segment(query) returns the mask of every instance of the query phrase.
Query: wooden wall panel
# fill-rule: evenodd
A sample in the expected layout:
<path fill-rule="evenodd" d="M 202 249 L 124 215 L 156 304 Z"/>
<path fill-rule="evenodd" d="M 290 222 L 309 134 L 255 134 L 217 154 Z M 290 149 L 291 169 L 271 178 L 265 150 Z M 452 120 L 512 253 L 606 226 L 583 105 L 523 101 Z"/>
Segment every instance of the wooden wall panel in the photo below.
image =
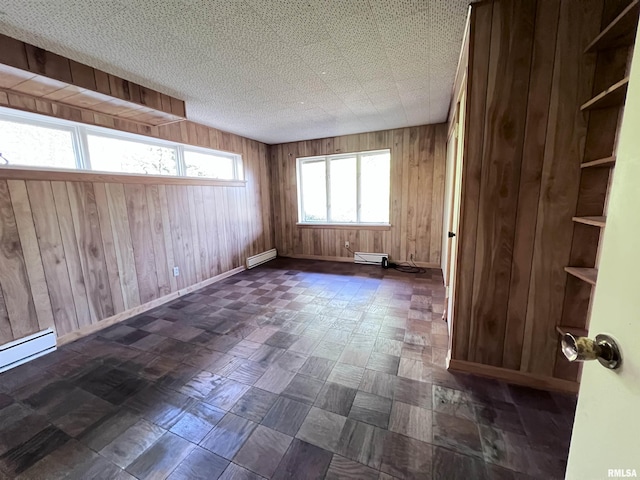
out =
<path fill-rule="evenodd" d="M 583 55 L 584 47 L 599 33 L 602 0 L 566 1 L 561 2 L 548 131 L 540 189 L 544 192 L 539 202 L 529 300 L 525 341 L 521 369 L 540 375 L 553 375 L 558 338 L 555 328 L 561 321 L 567 275 L 562 268 L 568 264 L 573 228 L 572 217 L 575 213 L 579 190 L 582 158 L 587 127 L 585 117 L 578 107 L 591 97 L 595 63 L 593 57 Z"/>
<path fill-rule="evenodd" d="M 322 258 L 351 259 L 352 255 L 344 249 L 344 241 L 349 240 L 353 251 L 379 251 L 388 253 L 393 261 L 403 262 L 409 260 L 412 254 L 416 262 L 439 267 L 441 250 L 446 134 L 447 124 L 439 124 L 290 143 L 272 146 L 270 168 L 271 184 L 274 188 L 272 196 L 272 220 L 276 246 L 280 255 L 287 256 L 301 255 Z M 363 228 L 344 229 L 326 228 L 306 228 L 297 226 L 298 216 L 296 165 L 296 157 L 337 154 L 387 148 L 391 150 L 390 230 L 386 231 Z"/>
<path fill-rule="evenodd" d="M 140 178 L 128 176 L 50 172 L 0 170 L 0 345 L 53 325 L 59 336 L 74 337 L 95 328 L 105 319 L 107 324 L 139 311 L 149 301 L 159 302 L 163 298 L 243 266 L 247 257 L 274 248 L 274 242 L 269 147 L 259 142 L 188 121 L 152 128 L 103 114 L 84 112 L 76 108 L 57 105 L 43 98 L 33 103 L 18 94 L 0 95 L 0 103 L 54 116 L 168 140 L 241 154 L 246 182 L 221 183 L 182 178 L 177 182 L 159 177 Z M 156 100 L 140 89 L 142 100 L 159 103 L 169 109 L 171 100 L 161 95 Z M 109 90 L 109 79 L 95 76 L 96 88 Z M 71 74 L 80 78 L 84 73 L 72 64 Z M 178 277 L 173 276 L 174 265 L 181 269 Z"/>
<path fill-rule="evenodd" d="M 17 338 L 37 331 L 39 327 L 23 253 L 12 205 L 9 189 L 6 181 L 0 181 L 0 283 L 2 287 L 5 307 L 8 314 L 12 335 Z M 0 333 L 4 338 L 7 334 L 6 324 Z"/>
<path fill-rule="evenodd" d="M 469 352 L 469 340 L 471 328 L 472 294 L 474 282 L 474 261 L 476 254 L 476 239 L 484 131 L 484 122 L 487 88 L 493 6 L 493 2 L 472 7 L 470 22 L 470 40 L 468 66 L 468 92 L 464 148 L 463 156 L 460 215 L 460 224 L 458 234 L 458 245 L 456 279 L 455 317 L 453 325 L 455 335 L 452 341 L 452 357 L 459 360 L 468 360 Z"/>
<path fill-rule="evenodd" d="M 509 293 L 509 300 L 503 352 L 503 366 L 507 368 L 519 369 L 522 352 L 528 297 L 536 223 L 530 220 L 536 217 L 540 191 L 540 179 L 543 162 L 548 119 L 560 0 L 538 2 L 535 21 L 537 25 L 546 25 L 544 29 L 536 28 L 534 33 L 530 83 L 529 87 L 526 126 L 522 158 L 522 164 L 517 204 L 517 212 Z"/>
<path fill-rule="evenodd" d="M 78 324 L 81 327 L 90 325 L 92 322 L 84 277 L 78 249 L 69 200 L 69 196 L 65 182 L 57 181 L 51 183 L 63 248 L 65 253 L 71 286 Z"/>
<path fill-rule="evenodd" d="M 493 8 L 488 77 L 484 123 L 484 137 L 481 168 L 481 185 L 478 208 L 477 240 L 474 263 L 474 282 L 471 317 L 470 344 L 476 346 L 469 356 L 470 361 L 492 365 L 501 366 L 503 349 L 495 346 L 496 339 L 502 346 L 506 323 L 516 214 L 527 106 L 535 12 L 535 2 L 495 2 Z"/>
<path fill-rule="evenodd" d="M 515 370 L 539 378 L 554 377 L 558 342 L 555 326 L 561 324 L 567 290 L 567 276 L 563 269 L 569 263 L 574 227 L 572 220 L 579 197 L 592 195 L 596 204 L 602 197 L 580 183 L 580 164 L 583 157 L 588 116 L 580 112 L 580 105 L 591 97 L 595 58 L 583 54 L 583 48 L 598 34 L 604 0 L 541 0 L 526 2 L 515 0 L 496 0 L 472 4 L 468 69 L 468 98 L 462 186 L 461 225 L 458 233 L 459 247 L 453 327 L 453 360 Z M 575 372 L 563 371 L 557 375 L 564 380 L 576 380 Z"/>
<path fill-rule="evenodd" d="M 9 189 L 17 227 L 24 256 L 25 264 L 30 283 L 31 291 L 37 316 L 39 328 L 44 329 L 54 326 L 53 312 L 50 298 L 48 292 L 46 280 L 32 214 L 25 182 L 14 180 L 7 181 Z"/>
<path fill-rule="evenodd" d="M 145 303 L 159 297 L 159 292 L 156 262 L 150 225 L 146 194 L 144 186 L 139 184 L 124 185 L 124 187 L 130 232 L 140 297 L 140 302 Z"/>
<path fill-rule="evenodd" d="M 124 299 L 120 283 L 120 278 L 116 251 L 116 247 L 111 225 L 110 215 L 105 184 L 103 183 L 94 183 L 93 186 L 100 226 L 100 230 L 107 271 L 110 290 L 115 314 L 125 311 Z"/>
<path fill-rule="evenodd" d="M 51 182 L 27 181 L 26 184 L 29 197 L 32 207 L 33 220 L 38 240 L 38 244 L 46 278 L 49 297 L 52 305 L 54 320 L 58 334 L 63 335 L 71 332 L 79 328 L 72 289 L 58 221 L 52 189 Z"/>

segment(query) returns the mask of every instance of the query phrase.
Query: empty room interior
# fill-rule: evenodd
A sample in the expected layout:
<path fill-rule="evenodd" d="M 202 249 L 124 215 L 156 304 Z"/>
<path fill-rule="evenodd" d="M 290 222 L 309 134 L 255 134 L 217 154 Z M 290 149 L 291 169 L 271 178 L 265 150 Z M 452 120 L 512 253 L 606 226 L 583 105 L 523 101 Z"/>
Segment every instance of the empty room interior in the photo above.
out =
<path fill-rule="evenodd" d="M 0 479 L 440 479 L 444 480 L 597 479 L 638 476 L 640 414 L 640 296 L 638 290 L 640 219 L 640 59 L 634 59 L 640 0 L 100 0 L 7 0 L 0 3 Z"/>

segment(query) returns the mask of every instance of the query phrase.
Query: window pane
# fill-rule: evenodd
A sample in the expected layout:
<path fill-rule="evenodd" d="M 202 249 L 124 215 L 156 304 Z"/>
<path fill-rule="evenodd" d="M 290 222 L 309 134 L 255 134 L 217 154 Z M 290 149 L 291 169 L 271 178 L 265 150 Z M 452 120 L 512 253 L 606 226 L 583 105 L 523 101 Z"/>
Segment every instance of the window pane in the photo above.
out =
<path fill-rule="evenodd" d="M 389 223 L 389 208 L 390 188 L 389 184 L 390 176 L 390 155 L 387 151 L 383 153 L 367 154 L 361 155 L 361 222 L 382 223 Z"/>
<path fill-rule="evenodd" d="M 73 147 L 73 137 L 70 131 L 3 120 L 0 120 L 0 154 L 8 161 L 8 165 L 76 169 L 76 162 Z M 0 160 L 0 166 L 6 163 Z"/>
<path fill-rule="evenodd" d="M 357 222 L 357 166 L 356 157 L 333 159 L 332 158 L 330 168 L 331 222 Z"/>
<path fill-rule="evenodd" d="M 326 165 L 324 161 L 301 163 L 300 167 L 301 171 L 300 173 L 302 185 L 302 217 L 301 222 L 314 222 L 327 221 L 326 214 Z"/>
<path fill-rule="evenodd" d="M 126 140 L 88 134 L 87 137 L 92 170 L 157 175 L 177 175 L 176 158 L 176 150 L 172 148 Z"/>
<path fill-rule="evenodd" d="M 184 156 L 186 167 L 186 175 L 192 177 L 204 177 L 228 180 L 234 180 L 234 159 L 229 157 L 220 156 L 194 151 L 184 150 Z"/>

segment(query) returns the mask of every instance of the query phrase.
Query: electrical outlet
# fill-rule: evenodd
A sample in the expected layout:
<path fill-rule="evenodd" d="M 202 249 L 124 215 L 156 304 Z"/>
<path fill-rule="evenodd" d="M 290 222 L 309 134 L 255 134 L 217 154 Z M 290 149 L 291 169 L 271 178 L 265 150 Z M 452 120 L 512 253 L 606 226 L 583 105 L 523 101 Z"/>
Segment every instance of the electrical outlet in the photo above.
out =
<path fill-rule="evenodd" d="M 180 273 L 179 271 L 179 267 L 178 266 L 174 266 L 173 269 L 173 275 L 174 277 L 178 277 Z"/>
<path fill-rule="evenodd" d="M 350 248 L 350 243 L 349 241 L 345 241 L 344 244 L 345 248 L 348 249 Z"/>

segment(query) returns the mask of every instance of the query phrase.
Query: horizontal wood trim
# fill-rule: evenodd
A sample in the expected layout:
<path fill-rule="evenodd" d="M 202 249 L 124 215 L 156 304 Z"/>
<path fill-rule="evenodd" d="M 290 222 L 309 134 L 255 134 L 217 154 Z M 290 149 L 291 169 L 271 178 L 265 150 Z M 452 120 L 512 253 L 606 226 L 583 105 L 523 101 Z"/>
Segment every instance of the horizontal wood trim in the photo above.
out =
<path fill-rule="evenodd" d="M 581 168 L 604 167 L 611 167 L 615 165 L 616 160 L 616 156 L 610 156 L 582 163 Z"/>
<path fill-rule="evenodd" d="M 573 267 L 565 267 L 564 269 L 567 273 L 576 277 L 590 284 L 595 286 L 597 281 L 597 276 L 598 270 L 595 268 Z"/>
<path fill-rule="evenodd" d="M 520 385 L 545 390 L 557 391 L 566 393 L 577 394 L 579 389 L 579 382 L 564 380 L 552 377 L 543 376 L 520 371 L 460 360 L 450 359 L 448 367 L 448 371 L 467 373 L 499 380 L 512 384 Z"/>
<path fill-rule="evenodd" d="M 622 106 L 625 102 L 628 84 L 629 82 L 629 77 L 625 77 L 625 78 L 614 84 L 585 103 L 581 107 L 581 111 Z"/>
<path fill-rule="evenodd" d="M 246 270 L 246 266 L 241 266 L 231 270 L 159 298 L 127 310 L 107 318 L 97 323 L 89 325 L 70 333 L 57 338 L 57 345 L 61 346 L 74 341 L 145 312 L 160 306 L 182 296 L 220 281 Z"/>
<path fill-rule="evenodd" d="M 587 216 L 579 217 L 575 216 L 572 220 L 577 223 L 594 226 L 602 228 L 605 227 L 606 221 L 606 216 Z"/>
<path fill-rule="evenodd" d="M 46 169 L 38 169 L 7 167 L 0 166 L 0 179 L 29 180 L 64 181 L 91 182 L 116 183 L 132 184 L 175 185 L 213 186 L 236 187 L 246 187 L 247 181 L 226 181 L 211 179 L 204 179 L 197 177 L 185 177 L 154 175 L 111 173 L 106 173 L 90 171 L 74 171 Z"/>
<path fill-rule="evenodd" d="M 379 225 L 357 224 L 318 224 L 298 223 L 295 225 L 299 228 L 321 229 L 328 230 L 363 230 L 382 231 L 386 231 L 391 230 L 392 225 Z"/>
<path fill-rule="evenodd" d="M 638 21 L 638 15 L 640 11 L 640 0 L 633 0 L 615 19 L 604 28 L 601 32 L 585 49 L 585 53 L 595 52 L 607 49 L 632 45 L 634 43 Z"/>

